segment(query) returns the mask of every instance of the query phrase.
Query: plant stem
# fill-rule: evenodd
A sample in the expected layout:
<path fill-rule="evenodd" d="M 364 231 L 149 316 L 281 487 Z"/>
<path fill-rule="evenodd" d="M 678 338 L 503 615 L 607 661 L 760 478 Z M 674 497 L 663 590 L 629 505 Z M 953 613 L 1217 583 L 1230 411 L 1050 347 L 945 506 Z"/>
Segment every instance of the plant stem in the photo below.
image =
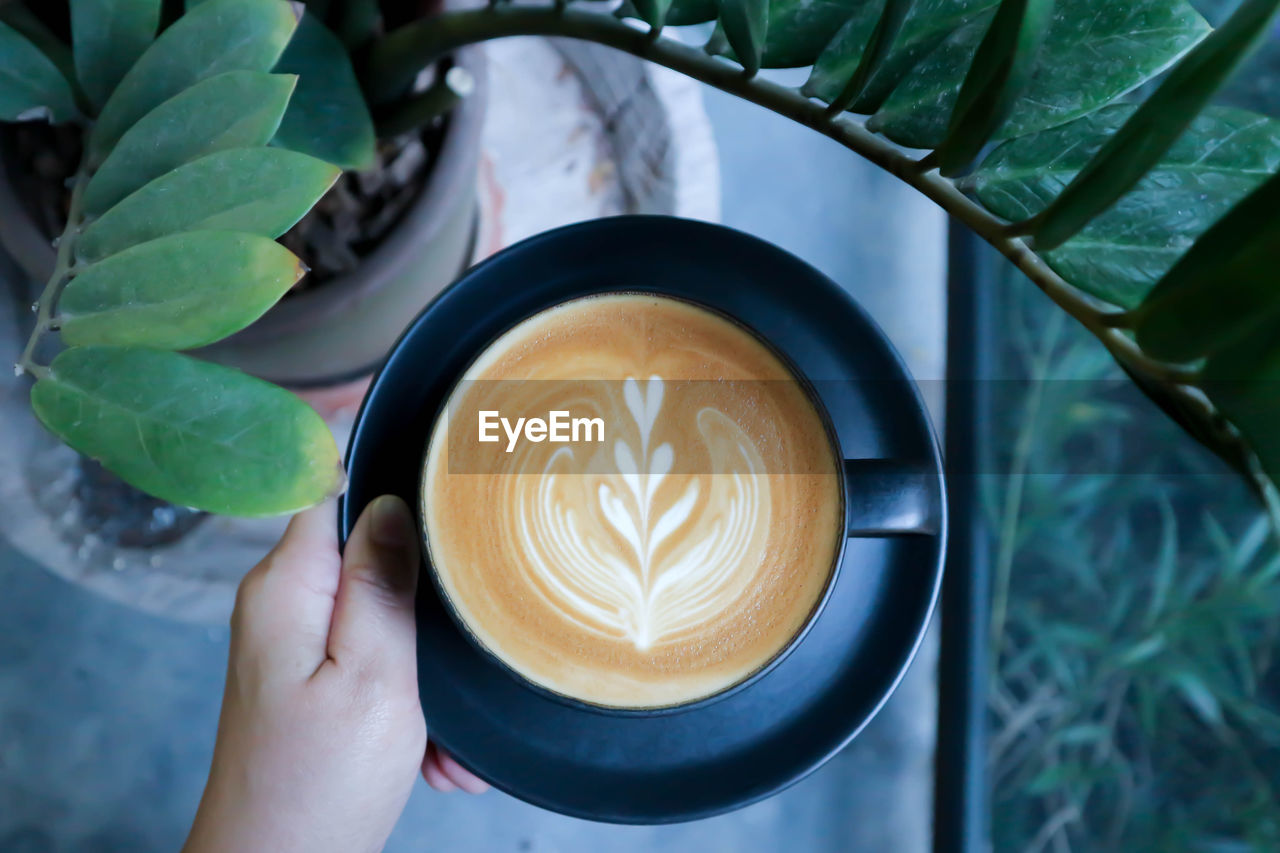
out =
<path fill-rule="evenodd" d="M 1028 223 L 1009 223 L 993 215 L 963 193 L 954 181 L 928 169 L 934 160 L 918 161 L 847 113 L 833 114 L 827 105 L 767 79 L 745 75 L 740 66 L 710 55 L 704 50 L 664 38 L 606 14 L 548 7 L 502 5 L 450 12 L 413 22 L 389 34 L 371 49 L 365 70 L 372 99 L 383 102 L 400 98 L 420 69 L 461 46 L 502 37 L 531 35 L 573 38 L 606 45 L 667 67 L 784 116 L 824 134 L 907 183 L 971 229 L 1013 263 L 1056 304 L 1094 334 L 1121 365 L 1131 371 L 1170 385 L 1171 395 L 1193 397 L 1197 373 L 1149 358 L 1119 324 L 1114 308 L 1101 304 L 1067 282 L 1033 251 L 1024 237 Z"/>
<path fill-rule="evenodd" d="M 66 225 L 62 234 L 57 240 L 57 251 L 54 271 L 41 293 L 36 304 L 36 317 L 34 326 L 16 365 L 20 370 L 40 378 L 47 374 L 48 369 L 34 362 L 34 351 L 43 335 L 49 330 L 57 300 L 63 287 L 70 276 L 74 262 L 74 248 L 81 224 L 84 190 L 88 182 L 87 167 L 83 164 L 74 178 Z"/>

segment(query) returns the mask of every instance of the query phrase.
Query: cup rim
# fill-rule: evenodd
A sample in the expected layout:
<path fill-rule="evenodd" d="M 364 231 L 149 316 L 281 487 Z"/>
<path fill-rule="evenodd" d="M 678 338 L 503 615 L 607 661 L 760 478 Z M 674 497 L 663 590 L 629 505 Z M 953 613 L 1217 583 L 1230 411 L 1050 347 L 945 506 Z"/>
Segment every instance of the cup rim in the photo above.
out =
<path fill-rule="evenodd" d="M 812 382 L 787 354 L 744 321 L 717 307 L 698 300 L 664 291 L 660 284 L 651 290 L 603 287 L 583 291 L 567 298 L 544 302 L 500 329 L 479 346 L 449 384 L 449 389 L 432 416 L 419 463 L 415 503 L 422 560 L 442 606 L 468 643 L 526 689 L 576 709 L 612 716 L 633 717 L 665 716 L 700 709 L 735 695 L 758 681 L 783 662 L 807 636 L 825 609 L 838 579 L 849 540 L 843 525 L 848 513 L 847 478 L 843 474 L 844 454 L 829 411 Z M 435 430 L 470 368 L 503 336 L 542 313 L 577 301 L 612 295 L 655 296 L 693 306 L 723 319 L 742 330 L 779 360 L 803 390 L 823 426 L 832 455 L 839 492 L 838 528 L 835 533 L 837 546 L 821 592 L 801 625 L 774 654 L 742 678 L 714 692 L 687 701 L 655 706 L 619 706 L 597 703 L 550 689 L 517 670 L 481 640 L 459 612 L 439 576 L 431 551 L 425 505 L 425 472 Z M 470 273 L 455 283 L 453 287 L 463 287 Z"/>

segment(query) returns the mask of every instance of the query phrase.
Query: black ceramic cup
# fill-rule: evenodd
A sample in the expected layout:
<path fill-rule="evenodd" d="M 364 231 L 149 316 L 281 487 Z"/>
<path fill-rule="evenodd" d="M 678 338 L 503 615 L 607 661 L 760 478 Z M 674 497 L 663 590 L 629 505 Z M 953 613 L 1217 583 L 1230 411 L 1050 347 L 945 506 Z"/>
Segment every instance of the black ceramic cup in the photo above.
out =
<path fill-rule="evenodd" d="M 468 767 L 498 787 L 537 804 L 580 817 L 647 824 L 703 816 L 745 804 L 793 782 L 834 754 L 878 710 L 910 662 L 936 601 L 945 546 L 946 512 L 941 463 L 929 420 L 914 385 L 883 334 L 842 289 L 802 262 L 770 244 L 720 226 L 663 217 L 618 217 L 571 226 L 531 238 L 480 264 L 443 293 L 411 324 L 376 377 L 353 431 L 348 457 L 350 488 L 339 509 L 344 539 L 364 505 L 381 493 L 396 493 L 416 506 L 426 443 L 456 384 L 472 361 L 503 333 L 547 308 L 582 297 L 608 293 L 650 293 L 686 301 L 728 317 L 773 349 L 808 388 L 844 464 L 843 493 L 846 536 L 820 603 L 804 627 L 771 662 L 730 688 L 690 703 L 655 710 L 604 708 L 550 692 L 515 673 L 473 638 L 435 582 L 419 585 L 419 683 L 432 736 Z"/>

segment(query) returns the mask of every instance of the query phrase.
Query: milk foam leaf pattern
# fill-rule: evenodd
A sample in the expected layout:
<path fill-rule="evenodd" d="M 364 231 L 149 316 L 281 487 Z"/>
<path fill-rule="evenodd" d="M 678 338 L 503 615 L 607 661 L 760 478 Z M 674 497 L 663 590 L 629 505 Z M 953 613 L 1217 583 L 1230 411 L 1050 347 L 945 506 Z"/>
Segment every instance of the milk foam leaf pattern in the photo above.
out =
<path fill-rule="evenodd" d="M 765 0 L 720 0 L 720 20 L 726 38 L 737 60 L 748 74 L 759 72 L 769 26 L 769 3 Z"/>
<path fill-rule="evenodd" d="M 73 448 L 96 460 L 134 486 L 170 502 L 229 515 L 262 516 L 293 512 L 341 492 L 345 481 L 335 443 L 323 420 L 309 407 L 287 391 L 232 369 L 171 352 L 126 348 L 95 347 L 64 350 L 32 389 L 32 405 L 39 419 Z"/>
<path fill-rule="evenodd" d="M 149 347 L 159 349 L 188 349 L 212 343 L 240 330 L 259 317 L 302 277 L 304 270 L 298 258 L 273 240 L 249 234 L 220 231 L 194 231 L 167 236 L 130 248 L 86 268 L 67 284 L 58 303 L 57 320 L 63 340 L 72 345 L 108 345 Z"/>
<path fill-rule="evenodd" d="M 1228 21 L 1197 46 L 1170 74 L 1059 195 L 1028 227 L 1040 248 L 1054 249 L 1079 231 L 1131 189 L 1159 160 L 1183 133 L 1233 71 L 1253 49 L 1280 5 L 1280 0 L 1245 0 Z"/>
<path fill-rule="evenodd" d="M 154 40 L 160 19 L 161 0 L 72 0 L 70 6 L 75 65 L 80 85 L 95 106 L 101 107 L 128 70 Z"/>
<path fill-rule="evenodd" d="M 1021 97 L 1014 102 L 1008 118 L 993 135 L 996 140 L 1056 126 L 1103 107 L 1163 71 L 1205 36 L 1209 26 L 1185 0 L 1132 0 L 1122 3 L 1107 3 L 1096 0 L 1058 0 L 1038 60 Z M 869 126 L 901 144 L 919 148 L 934 148 L 944 140 L 949 119 L 967 72 L 988 29 L 989 8 L 946 37 L 903 78 L 869 122 Z"/>
<path fill-rule="evenodd" d="M 201 229 L 238 231 L 276 238 L 295 224 L 332 185 L 340 173 L 339 168 L 310 156 L 282 149 L 261 147 L 229 149 L 209 154 L 157 178 L 120 202 L 87 227 L 76 245 L 80 260 L 91 263 L 132 246 L 172 233 Z"/>
<path fill-rule="evenodd" d="M 1280 252 L 1280 173 L 1271 177 L 1208 230 L 1155 287 L 1135 312 L 1138 344 L 1155 357 L 1178 362 L 1188 362 L 1223 350 L 1280 314 L 1280 290 L 1276 286 Z"/>
<path fill-rule="evenodd" d="M 263 146 L 276 134 L 297 79 L 291 75 L 238 71 L 216 75 L 198 83 L 155 108 L 127 131 L 90 180 L 84 195 L 84 212 L 90 216 L 99 215 L 148 182 L 206 154 L 230 148 Z"/>
<path fill-rule="evenodd" d="M 46 117 L 55 122 L 67 121 L 80 115 L 68 80 L 50 59 L 25 37 L 6 23 L 0 22 L 0 120 L 17 121 Z"/>
<path fill-rule="evenodd" d="M 1133 189 L 1059 248 L 1042 253 L 1047 263 L 1065 279 L 1094 296 L 1125 308 L 1134 308 L 1202 233 L 1280 167 L 1280 121 L 1253 112 L 1227 107 L 1211 107 L 1200 115 Z M 1061 192 L 1135 111 L 1135 105 L 1117 104 L 1063 126 L 1013 139 L 995 148 L 965 184 L 988 210 L 1010 221 L 1028 220 L 1041 212 Z"/>
<path fill-rule="evenodd" d="M 227 71 L 240 70 L 269 71 L 278 61 L 297 24 L 292 7 L 284 0 L 207 0 L 189 11 L 159 36 L 127 72 L 103 107 L 90 137 L 90 153 L 93 163 L 101 162 L 127 130 L 155 107 L 202 79 Z"/>
<path fill-rule="evenodd" d="M 937 151 L 939 165 L 943 174 L 951 175 L 967 166 L 1001 127 L 1027 85 L 1037 60 L 1054 7 L 1054 0 L 1002 0 L 994 18 L 976 53 L 959 92 L 950 120 L 946 137 Z"/>
<path fill-rule="evenodd" d="M 314 14 L 308 13 L 303 18 L 275 69 L 279 73 L 297 74 L 299 81 L 275 139 L 277 145 L 308 154 L 348 170 L 368 169 L 375 163 L 375 138 L 373 122 L 345 46 Z"/>

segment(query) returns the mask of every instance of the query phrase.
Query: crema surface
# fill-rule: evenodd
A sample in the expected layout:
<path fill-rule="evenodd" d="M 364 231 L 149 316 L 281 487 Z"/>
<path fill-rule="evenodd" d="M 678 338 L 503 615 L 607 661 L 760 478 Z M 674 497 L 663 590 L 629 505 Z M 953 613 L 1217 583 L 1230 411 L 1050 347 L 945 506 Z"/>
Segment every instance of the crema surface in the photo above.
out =
<path fill-rule="evenodd" d="M 768 663 L 801 630 L 826 588 L 844 531 L 837 461 L 821 418 L 786 366 L 748 331 L 710 311 L 673 299 L 641 294 L 611 294 L 567 302 L 527 320 L 495 341 L 467 371 L 429 438 L 421 496 L 428 555 L 450 603 L 478 641 L 520 675 L 554 692 L 599 705 L 632 708 L 660 707 L 697 700 L 732 686 Z M 512 429 L 522 419 L 548 419 L 551 412 L 567 413 L 557 442 L 551 429 Z"/>

